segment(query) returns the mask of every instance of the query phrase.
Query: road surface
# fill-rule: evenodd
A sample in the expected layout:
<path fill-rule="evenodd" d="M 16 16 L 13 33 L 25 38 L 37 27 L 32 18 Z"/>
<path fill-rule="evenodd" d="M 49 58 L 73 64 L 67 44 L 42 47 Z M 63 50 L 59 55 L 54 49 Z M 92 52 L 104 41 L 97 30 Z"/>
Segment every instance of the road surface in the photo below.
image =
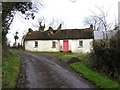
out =
<path fill-rule="evenodd" d="M 95 88 L 94 85 L 93 85 L 89 82 L 81 77 L 76 73 L 69 68 L 69 67 L 58 60 L 57 60 L 53 54 L 37 54 L 29 52 L 25 52 L 21 51 L 18 53 L 19 55 L 22 59 L 22 63 L 24 63 L 24 65 L 26 73 L 27 79 L 29 83 L 28 87 L 31 88 L 91 88 L 91 89 Z"/>

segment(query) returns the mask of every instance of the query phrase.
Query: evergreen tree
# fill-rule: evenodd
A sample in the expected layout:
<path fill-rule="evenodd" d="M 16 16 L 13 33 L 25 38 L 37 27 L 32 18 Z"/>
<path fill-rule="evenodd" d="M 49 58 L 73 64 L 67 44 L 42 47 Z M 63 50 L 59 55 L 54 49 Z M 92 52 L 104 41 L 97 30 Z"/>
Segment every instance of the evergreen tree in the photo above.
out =
<path fill-rule="evenodd" d="M 19 40 L 18 33 L 17 31 L 15 37 L 14 35 L 15 42 L 15 46 L 17 46 L 17 42 L 16 42 L 18 38 Z"/>

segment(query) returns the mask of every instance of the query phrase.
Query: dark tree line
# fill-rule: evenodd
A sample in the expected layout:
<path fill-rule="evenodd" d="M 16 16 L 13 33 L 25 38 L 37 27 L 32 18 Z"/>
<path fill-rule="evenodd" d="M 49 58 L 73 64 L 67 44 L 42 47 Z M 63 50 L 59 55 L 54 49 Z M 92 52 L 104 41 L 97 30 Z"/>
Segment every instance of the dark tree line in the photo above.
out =
<path fill-rule="evenodd" d="M 30 17 L 31 14 L 32 19 L 34 17 L 34 13 L 32 13 L 28 16 L 26 13 L 26 11 L 33 9 L 32 8 L 32 2 L 3 2 L 2 5 L 2 21 L 3 35 L 7 35 L 6 34 L 9 29 L 9 27 L 12 22 L 17 11 L 20 11 L 21 13 L 26 15 L 26 17 Z"/>
<path fill-rule="evenodd" d="M 33 8 L 32 6 L 32 2 L 2 2 L 2 40 L 3 54 L 4 56 L 4 51 L 5 53 L 7 49 L 6 44 L 6 40 L 7 42 L 6 36 L 8 32 L 10 26 L 12 22 L 17 11 L 21 12 L 21 13 L 26 15 L 25 19 L 26 18 L 30 18 L 34 19 L 35 15 L 34 17 L 34 12 L 37 11 L 37 8 Z M 32 12 L 28 14 L 27 11 L 31 11 Z"/>
<path fill-rule="evenodd" d="M 87 25 L 93 24 L 93 27 L 94 31 L 102 31 L 103 33 L 103 39 L 99 40 L 95 40 L 94 38 L 93 43 L 93 49 L 92 53 L 90 53 L 89 59 L 88 59 L 90 63 L 89 62 L 90 67 L 93 67 L 91 68 L 98 70 L 96 71 L 102 72 L 107 74 L 114 79 L 120 80 L 119 62 L 120 58 L 120 29 L 119 31 L 118 26 L 117 24 L 113 22 L 112 24 L 114 24 L 114 28 L 111 28 L 112 25 L 111 24 L 107 22 L 108 12 L 106 14 L 103 9 L 99 7 L 97 7 L 100 12 L 101 13 L 97 14 L 93 12 L 93 16 L 87 17 L 85 18 L 84 23 Z M 108 32 L 111 30 L 115 30 L 116 34 L 114 35 L 110 38 L 108 38 Z"/>

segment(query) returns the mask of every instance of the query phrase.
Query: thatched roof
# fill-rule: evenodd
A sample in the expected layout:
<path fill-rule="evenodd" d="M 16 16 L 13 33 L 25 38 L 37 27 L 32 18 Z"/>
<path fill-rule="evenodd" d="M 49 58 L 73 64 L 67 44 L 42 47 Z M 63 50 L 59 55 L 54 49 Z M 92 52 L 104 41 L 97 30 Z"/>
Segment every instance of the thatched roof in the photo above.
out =
<path fill-rule="evenodd" d="M 92 28 L 87 28 L 85 29 L 70 29 L 56 30 L 49 30 L 42 32 L 38 31 L 34 31 L 28 32 L 25 38 L 25 40 L 57 40 L 72 39 L 92 39 L 93 37 L 93 30 L 90 29 Z"/>

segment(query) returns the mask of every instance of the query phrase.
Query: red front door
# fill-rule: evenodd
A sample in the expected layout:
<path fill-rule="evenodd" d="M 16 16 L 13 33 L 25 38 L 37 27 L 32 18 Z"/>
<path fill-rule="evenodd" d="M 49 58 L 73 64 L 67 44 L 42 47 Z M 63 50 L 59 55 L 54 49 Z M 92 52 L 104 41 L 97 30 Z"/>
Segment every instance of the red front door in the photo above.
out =
<path fill-rule="evenodd" d="M 63 52 L 68 52 L 69 51 L 68 48 L 68 40 L 63 40 Z"/>

